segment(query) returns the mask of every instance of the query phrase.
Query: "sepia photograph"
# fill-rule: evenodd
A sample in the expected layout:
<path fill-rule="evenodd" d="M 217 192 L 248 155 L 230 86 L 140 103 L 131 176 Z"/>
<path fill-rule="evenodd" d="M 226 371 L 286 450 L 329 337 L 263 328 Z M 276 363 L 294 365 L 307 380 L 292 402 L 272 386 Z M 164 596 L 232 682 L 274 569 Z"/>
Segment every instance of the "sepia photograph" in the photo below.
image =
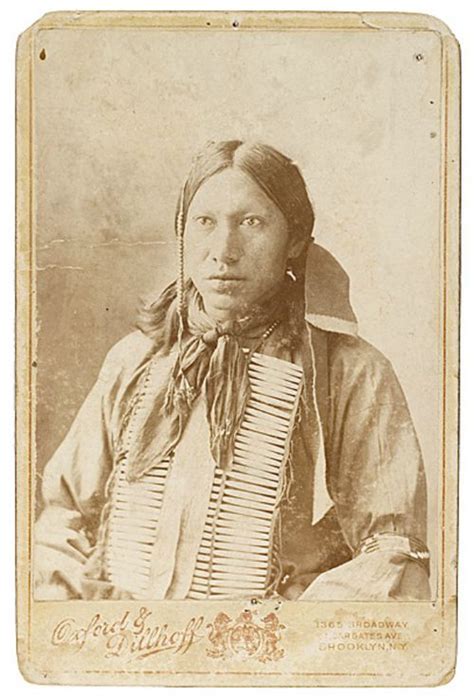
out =
<path fill-rule="evenodd" d="M 420 447 L 402 389 L 388 359 L 359 336 L 349 297 L 349 278 L 331 255 L 313 242 L 315 215 L 303 176 L 295 163 L 270 145 L 232 141 L 210 142 L 196 157 L 178 198 L 176 218 L 176 279 L 138 313 L 137 328 L 110 349 L 95 386 L 82 405 L 72 427 L 43 472 L 41 492 L 45 505 L 36 526 L 36 599 L 92 598 L 189 599 L 280 595 L 288 599 L 429 599 L 429 555 L 426 545 L 426 481 Z"/>
<path fill-rule="evenodd" d="M 337 677 L 335 684 L 355 681 L 361 651 L 370 683 L 389 684 L 411 649 L 429 641 L 451 644 L 456 530 L 457 391 L 451 370 L 457 366 L 457 267 L 458 57 L 456 41 L 445 24 L 424 15 L 325 13 L 79 13 L 48 14 L 20 37 L 18 64 L 19 212 L 19 267 L 22 385 L 31 398 L 20 406 L 19 474 L 20 598 L 27 607 L 29 656 L 52 664 L 41 681 L 85 681 L 85 667 L 112 682 L 125 655 L 130 663 L 151 663 L 165 647 L 186 656 L 188 679 L 172 679 L 171 652 L 159 683 L 194 682 L 199 670 L 221 657 L 227 664 L 219 682 L 232 684 L 233 663 L 256 663 L 259 682 L 312 684 L 316 673 L 311 648 L 316 647 L 320 674 Z M 429 657 L 409 675 L 421 685 L 436 673 Z M 259 675 L 265 663 L 287 666 L 285 681 Z M 150 622 L 161 613 L 174 634 Z M 383 680 L 374 669 L 380 654 L 385 658 Z M 133 682 L 131 671 L 121 669 L 121 683 Z"/>

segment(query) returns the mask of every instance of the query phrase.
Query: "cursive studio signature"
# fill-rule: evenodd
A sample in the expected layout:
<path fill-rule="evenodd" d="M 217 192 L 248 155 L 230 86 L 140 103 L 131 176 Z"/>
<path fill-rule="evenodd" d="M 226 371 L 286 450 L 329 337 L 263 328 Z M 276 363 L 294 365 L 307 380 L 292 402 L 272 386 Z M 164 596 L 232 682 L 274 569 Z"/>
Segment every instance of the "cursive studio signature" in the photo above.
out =
<path fill-rule="evenodd" d="M 51 643 L 55 646 L 68 646 L 80 651 L 89 646 L 103 645 L 105 658 L 118 657 L 131 659 L 143 659 L 166 651 L 178 654 L 185 654 L 194 643 L 204 636 L 200 632 L 204 623 L 204 617 L 191 617 L 183 627 L 171 628 L 167 623 L 157 624 L 153 621 L 152 612 L 146 607 L 141 607 L 137 614 L 128 610 L 114 620 L 109 620 L 99 613 L 94 614 L 83 626 L 72 617 L 63 618 L 54 627 L 51 637 Z"/>

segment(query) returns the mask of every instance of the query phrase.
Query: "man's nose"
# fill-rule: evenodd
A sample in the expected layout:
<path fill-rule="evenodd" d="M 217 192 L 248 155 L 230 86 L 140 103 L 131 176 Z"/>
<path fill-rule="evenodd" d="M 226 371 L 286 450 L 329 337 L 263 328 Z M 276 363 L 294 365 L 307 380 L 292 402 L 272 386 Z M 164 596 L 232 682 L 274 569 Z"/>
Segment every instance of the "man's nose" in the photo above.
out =
<path fill-rule="evenodd" d="M 214 230 L 211 248 L 211 256 L 218 262 L 222 262 L 227 264 L 237 262 L 242 255 L 241 244 L 238 233 L 230 223 L 222 223 Z"/>

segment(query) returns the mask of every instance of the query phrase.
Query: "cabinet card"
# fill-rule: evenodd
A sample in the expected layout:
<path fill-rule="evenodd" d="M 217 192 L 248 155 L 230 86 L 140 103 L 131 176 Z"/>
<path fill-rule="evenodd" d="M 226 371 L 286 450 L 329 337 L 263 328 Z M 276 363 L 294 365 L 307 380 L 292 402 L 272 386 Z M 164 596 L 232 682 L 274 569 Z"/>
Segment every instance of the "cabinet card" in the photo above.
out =
<path fill-rule="evenodd" d="M 19 665 L 26 679 L 37 683 L 142 685 L 425 686 L 449 682 L 455 666 L 459 228 L 459 47 L 451 31 L 437 18 L 417 14 L 285 12 L 60 12 L 46 15 L 20 36 L 17 59 L 17 581 Z"/>

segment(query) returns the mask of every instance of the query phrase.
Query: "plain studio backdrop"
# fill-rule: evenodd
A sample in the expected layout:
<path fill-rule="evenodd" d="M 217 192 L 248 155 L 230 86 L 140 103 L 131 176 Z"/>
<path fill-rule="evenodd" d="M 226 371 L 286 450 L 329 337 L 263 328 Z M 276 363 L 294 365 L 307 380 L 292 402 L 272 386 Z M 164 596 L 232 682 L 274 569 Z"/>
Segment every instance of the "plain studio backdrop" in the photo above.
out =
<path fill-rule="evenodd" d="M 90 28 L 40 32 L 33 74 L 34 104 L 34 211 L 37 275 L 37 460 L 39 473 L 64 436 L 112 344 L 132 330 L 139 298 L 159 290 L 175 276 L 174 212 L 179 191 L 193 156 L 208 140 L 235 139 L 263 140 L 291 157 L 300 166 L 316 212 L 315 239 L 333 253 L 350 276 L 352 303 L 360 322 L 360 334 L 389 357 L 405 391 L 423 451 L 429 486 L 429 542 L 436 572 L 441 425 L 440 200 L 441 123 L 442 119 L 440 41 L 434 32 L 255 31 L 202 29 L 194 31 Z"/>

